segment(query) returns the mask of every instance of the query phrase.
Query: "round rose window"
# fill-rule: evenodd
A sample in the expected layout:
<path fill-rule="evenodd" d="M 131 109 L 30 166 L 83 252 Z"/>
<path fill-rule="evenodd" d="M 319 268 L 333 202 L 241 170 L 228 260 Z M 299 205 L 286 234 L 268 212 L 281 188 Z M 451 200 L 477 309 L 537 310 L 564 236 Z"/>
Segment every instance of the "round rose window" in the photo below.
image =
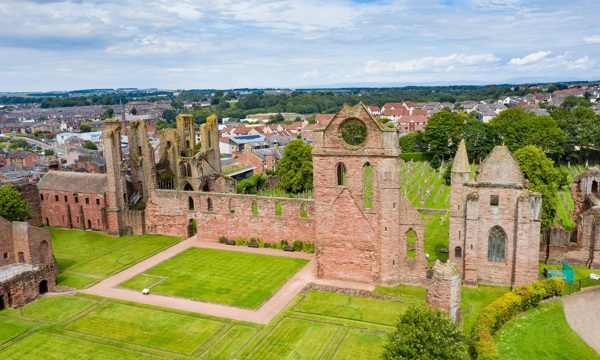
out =
<path fill-rule="evenodd" d="M 366 138 L 367 132 L 366 125 L 362 121 L 355 119 L 351 119 L 344 122 L 341 126 L 341 134 L 343 139 L 345 143 L 352 146 L 356 146 L 362 144 Z"/>

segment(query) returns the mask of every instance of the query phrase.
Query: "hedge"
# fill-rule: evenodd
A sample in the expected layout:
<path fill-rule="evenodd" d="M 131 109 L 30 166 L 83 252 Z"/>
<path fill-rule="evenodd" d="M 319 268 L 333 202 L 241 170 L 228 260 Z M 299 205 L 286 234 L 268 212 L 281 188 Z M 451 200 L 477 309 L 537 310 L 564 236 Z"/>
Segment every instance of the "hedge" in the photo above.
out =
<path fill-rule="evenodd" d="M 492 335 L 496 332 L 506 323 L 519 313 L 537 306 L 541 300 L 562 295 L 564 283 L 562 279 L 556 278 L 552 278 L 546 280 L 536 281 L 516 289 L 502 296 L 483 309 L 476 321 L 471 334 L 473 357 L 477 359 L 485 360 L 500 359 Z"/>

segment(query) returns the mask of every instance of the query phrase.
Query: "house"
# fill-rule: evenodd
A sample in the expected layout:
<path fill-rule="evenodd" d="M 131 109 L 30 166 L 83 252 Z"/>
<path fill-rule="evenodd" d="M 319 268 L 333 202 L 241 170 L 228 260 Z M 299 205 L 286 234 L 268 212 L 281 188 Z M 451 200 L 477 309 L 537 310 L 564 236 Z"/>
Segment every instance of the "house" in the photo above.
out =
<path fill-rule="evenodd" d="M 396 128 L 402 133 L 408 133 L 418 131 L 423 131 L 428 119 L 427 116 L 421 115 L 408 115 L 410 116 L 405 116 L 401 118 L 395 122 Z"/>
<path fill-rule="evenodd" d="M 334 118 L 335 114 L 316 114 L 315 117 L 315 122 L 323 126 L 327 126 L 332 120 Z"/>
<path fill-rule="evenodd" d="M 372 116 L 376 117 L 381 115 L 381 108 L 378 106 L 367 106 L 368 111 L 369 111 Z"/>
<path fill-rule="evenodd" d="M 1 147 L 0 150 L 0 167 L 6 166 L 6 153 Z"/>
<path fill-rule="evenodd" d="M 33 166 L 35 162 L 41 160 L 40 155 L 27 151 L 13 150 L 8 153 L 7 158 L 6 165 L 13 165 L 17 166 L 21 168 L 25 168 Z"/>
<path fill-rule="evenodd" d="M 95 153 L 85 154 L 79 155 L 79 158 L 75 162 L 73 168 L 74 171 L 82 171 L 89 173 L 106 173 L 106 162 L 104 158 L 100 155 Z"/>
<path fill-rule="evenodd" d="M 240 152 L 244 150 L 246 144 L 259 143 L 265 143 L 265 136 L 261 134 L 254 134 L 252 135 L 237 135 L 229 136 L 228 140 L 229 144 L 229 153 L 234 154 L 232 153 Z"/>
<path fill-rule="evenodd" d="M 67 148 L 71 148 L 82 147 L 85 143 L 87 141 L 77 136 L 70 136 L 70 137 L 64 140 L 64 144 Z"/>

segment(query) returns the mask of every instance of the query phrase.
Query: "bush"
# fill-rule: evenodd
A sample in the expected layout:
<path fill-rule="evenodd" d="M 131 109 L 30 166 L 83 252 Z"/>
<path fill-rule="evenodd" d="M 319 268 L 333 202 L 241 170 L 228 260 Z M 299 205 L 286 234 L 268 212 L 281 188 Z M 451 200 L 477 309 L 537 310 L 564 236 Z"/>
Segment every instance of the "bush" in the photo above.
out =
<path fill-rule="evenodd" d="M 468 346 L 460 324 L 458 324 L 441 310 L 422 306 L 412 306 L 403 313 L 396 323 L 396 330 L 388 334 L 381 357 L 385 360 L 408 359 L 469 359 Z"/>
<path fill-rule="evenodd" d="M 276 176 L 276 174 L 275 170 L 266 170 L 266 175 L 269 176 Z"/>
<path fill-rule="evenodd" d="M 297 240 L 293 242 L 293 247 L 294 251 L 301 251 L 303 248 L 303 242 L 301 240 Z"/>
<path fill-rule="evenodd" d="M 537 306 L 541 300 L 561 295 L 564 284 L 563 280 L 556 278 L 552 278 L 546 280 L 534 282 L 513 290 L 513 291 L 502 296 L 483 309 L 475 323 L 471 337 L 473 346 L 472 351 L 473 357 L 477 359 L 499 359 L 498 353 L 493 341 L 492 335 L 517 314 Z"/>
<path fill-rule="evenodd" d="M 281 240 L 280 243 L 280 248 L 282 248 L 286 246 L 288 246 L 288 241 L 284 239 L 285 240 Z"/>
<path fill-rule="evenodd" d="M 239 237 L 234 241 L 236 242 L 236 246 L 243 246 L 247 244 L 247 242 L 243 237 Z"/>
<path fill-rule="evenodd" d="M 314 243 L 305 242 L 304 245 L 304 249 L 306 253 L 314 253 L 315 251 Z"/>
<path fill-rule="evenodd" d="M 228 239 L 224 236 L 220 236 L 218 239 L 218 242 L 221 243 L 225 243 L 227 240 Z"/>

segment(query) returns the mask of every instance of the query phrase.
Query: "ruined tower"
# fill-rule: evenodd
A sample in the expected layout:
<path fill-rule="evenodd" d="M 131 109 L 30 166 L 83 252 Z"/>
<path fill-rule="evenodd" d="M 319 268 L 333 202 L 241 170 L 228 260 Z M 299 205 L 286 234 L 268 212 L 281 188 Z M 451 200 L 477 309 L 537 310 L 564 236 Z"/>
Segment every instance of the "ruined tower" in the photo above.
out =
<path fill-rule="evenodd" d="M 146 204 L 151 191 L 155 188 L 152 171 L 154 164 L 154 152 L 147 139 L 147 125 L 145 121 L 141 120 L 133 120 L 130 124 L 128 139 L 129 143 L 129 166 L 131 173 L 132 196 L 134 196 L 134 206 L 141 207 Z"/>
<path fill-rule="evenodd" d="M 526 181 L 518 163 L 506 146 L 496 146 L 479 166 L 474 181 L 470 181 L 467 173 L 466 150 L 462 141 L 452 171 L 450 233 L 450 259 L 461 267 L 464 284 L 468 285 L 487 284 L 507 286 L 520 286 L 537 279 L 538 267 L 538 252 L 540 240 L 541 195 L 528 190 Z"/>
<path fill-rule="evenodd" d="M 105 120 L 105 129 L 103 133 L 104 153 L 104 157 L 106 161 L 107 189 L 106 197 L 107 215 L 107 223 L 112 224 L 107 231 L 110 235 L 123 235 L 123 213 L 127 200 L 127 196 L 125 184 L 125 180 L 123 172 L 124 168 L 122 160 L 121 141 L 121 125 L 119 121 L 115 119 Z"/>
<path fill-rule="evenodd" d="M 383 126 L 371 116 L 362 103 L 352 107 L 346 105 L 337 113 L 326 128 L 315 130 L 313 134 L 313 162 L 316 216 L 318 220 L 316 228 L 317 277 L 383 284 L 411 283 L 420 284 L 425 279 L 426 260 L 423 248 L 423 228 L 420 216 L 400 194 L 399 148 L 397 131 Z M 415 249 L 409 250 L 407 238 L 411 233 L 416 236 Z"/>

